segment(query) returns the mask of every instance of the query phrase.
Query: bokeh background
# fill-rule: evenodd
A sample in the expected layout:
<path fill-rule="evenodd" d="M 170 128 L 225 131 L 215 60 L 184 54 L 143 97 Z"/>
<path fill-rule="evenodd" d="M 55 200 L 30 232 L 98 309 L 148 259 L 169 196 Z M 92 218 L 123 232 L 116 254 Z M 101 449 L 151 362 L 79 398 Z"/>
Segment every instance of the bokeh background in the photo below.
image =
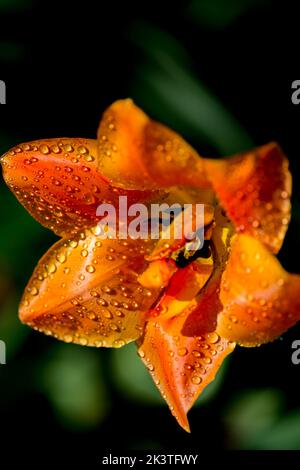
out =
<path fill-rule="evenodd" d="M 18 143 L 40 138 L 64 136 L 94 137 L 101 113 L 115 99 L 130 96 L 152 116 L 177 130 L 205 156 L 229 155 L 272 140 L 278 141 L 289 156 L 294 182 L 292 221 L 279 258 L 287 270 L 299 272 L 300 201 L 299 142 L 300 108 L 291 103 L 291 82 L 297 78 L 297 19 L 291 1 L 277 2 L 258 0 L 190 0 L 183 2 L 160 1 L 142 2 L 99 2 L 98 7 L 90 0 L 78 3 L 55 0 L 0 0 L 0 78 L 7 84 L 7 104 L 0 107 L 0 154 Z M 300 367 L 291 363 L 292 342 L 300 337 L 300 326 L 296 326 L 274 343 L 254 349 L 237 348 L 224 364 L 217 377 L 200 398 L 190 414 L 192 434 L 188 435 L 178 427 L 136 354 L 134 344 L 119 350 L 98 350 L 64 344 L 35 332 L 20 324 L 17 315 L 18 302 L 28 279 L 39 258 L 55 240 L 55 236 L 34 222 L 0 180 L 0 338 L 7 343 L 7 365 L 0 365 L 0 408 L 1 442 L 15 443 L 15 448 L 26 448 L 32 460 L 37 449 L 44 448 L 48 455 L 57 456 L 59 447 L 65 455 L 95 459 L 107 449 L 176 449 L 178 453 L 191 449 L 199 451 L 233 449 L 300 449 Z"/>

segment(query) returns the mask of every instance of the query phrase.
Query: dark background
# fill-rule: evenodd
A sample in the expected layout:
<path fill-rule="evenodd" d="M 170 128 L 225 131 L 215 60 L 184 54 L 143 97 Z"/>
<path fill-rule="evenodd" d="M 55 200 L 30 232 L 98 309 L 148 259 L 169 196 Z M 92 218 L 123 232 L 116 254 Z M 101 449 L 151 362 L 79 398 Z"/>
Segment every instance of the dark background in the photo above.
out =
<path fill-rule="evenodd" d="M 41 138 L 69 136 L 95 137 L 101 113 L 113 100 L 130 96 L 149 114 L 177 130 L 204 155 L 224 156 L 276 139 L 289 157 L 294 180 L 292 221 L 279 258 L 288 271 L 299 272 L 299 237 L 300 233 L 299 198 L 299 147 L 300 106 L 291 103 L 291 83 L 299 77 L 299 54 L 297 50 L 299 18 L 294 8 L 296 2 L 278 2 L 254 0 L 192 0 L 184 2 L 159 1 L 143 2 L 76 2 L 20 0 L 0 0 L 0 77 L 7 85 L 7 104 L 0 107 L 0 154 L 17 143 Z M 45 456 L 57 458 L 60 449 L 62 457 L 95 462 L 106 449 L 149 449 L 163 451 L 173 448 L 179 453 L 185 450 L 262 449 L 300 449 L 300 367 L 291 363 L 291 343 L 300 337 L 300 327 L 296 326 L 274 343 L 255 349 L 238 348 L 221 369 L 217 378 L 190 413 L 192 434 L 188 435 L 178 427 L 159 395 L 131 346 L 116 351 L 96 350 L 63 344 L 34 332 L 19 323 L 16 315 L 19 298 L 37 261 L 56 238 L 38 225 L 17 202 L 1 181 L 0 190 L 0 336 L 7 343 L 7 365 L 0 366 L 0 419 L 2 452 L 12 444 L 25 461 L 33 461 L 37 451 L 45 448 Z"/>

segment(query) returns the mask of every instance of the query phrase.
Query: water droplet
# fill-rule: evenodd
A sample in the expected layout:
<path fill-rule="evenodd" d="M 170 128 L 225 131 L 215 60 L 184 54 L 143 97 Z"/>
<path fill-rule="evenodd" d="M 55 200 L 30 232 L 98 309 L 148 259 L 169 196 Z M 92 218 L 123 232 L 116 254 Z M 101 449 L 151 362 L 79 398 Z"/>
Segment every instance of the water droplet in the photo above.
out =
<path fill-rule="evenodd" d="M 108 286 L 104 286 L 101 288 L 104 293 L 111 294 L 113 293 L 113 290 Z"/>
<path fill-rule="evenodd" d="M 37 287 L 34 286 L 30 288 L 29 289 L 30 294 L 34 296 L 38 294 L 39 292 L 37 288 Z"/>
<path fill-rule="evenodd" d="M 88 256 L 88 251 L 85 249 L 84 248 L 81 252 L 81 256 L 86 257 Z"/>
<path fill-rule="evenodd" d="M 117 347 L 122 347 L 126 344 L 124 340 L 120 339 L 116 340 L 113 342 L 113 346 L 114 345 Z"/>
<path fill-rule="evenodd" d="M 218 342 L 220 338 L 218 334 L 215 332 L 211 332 L 213 333 L 208 333 L 208 341 L 212 344 L 214 344 Z"/>
<path fill-rule="evenodd" d="M 100 297 L 100 295 L 96 290 L 95 292 L 94 290 L 90 292 L 90 295 L 97 298 L 98 297 Z"/>
<path fill-rule="evenodd" d="M 101 227 L 98 225 L 95 226 L 91 228 L 91 232 L 96 236 L 100 235 L 102 231 Z"/>
<path fill-rule="evenodd" d="M 90 162 L 94 161 L 95 159 L 92 155 L 88 155 L 84 157 L 85 159 L 85 161 Z"/>
<path fill-rule="evenodd" d="M 108 319 L 112 319 L 113 317 L 112 313 L 111 312 L 107 310 L 108 311 L 103 312 L 103 316 Z"/>
<path fill-rule="evenodd" d="M 56 258 L 58 262 L 63 263 L 67 260 L 65 259 L 67 259 L 65 254 L 64 253 L 61 253 L 57 254 Z"/>
<path fill-rule="evenodd" d="M 203 360 L 206 364 L 210 364 L 212 361 L 213 360 L 209 357 L 205 357 Z"/>
<path fill-rule="evenodd" d="M 95 271 L 95 267 L 91 265 L 87 265 L 86 267 L 86 271 L 89 273 L 94 273 Z"/>
<path fill-rule="evenodd" d="M 114 331 L 119 332 L 120 330 L 119 326 L 115 323 L 110 323 L 109 326 L 112 331 Z"/>
<path fill-rule="evenodd" d="M 65 144 L 63 147 L 65 152 L 73 152 L 74 149 L 73 148 L 71 144 Z"/>
<path fill-rule="evenodd" d="M 60 153 L 61 151 L 61 150 L 58 145 L 55 145 L 51 146 L 51 151 L 56 154 Z"/>
<path fill-rule="evenodd" d="M 39 148 L 40 152 L 44 154 L 45 154 L 45 155 L 50 153 L 50 150 L 48 146 L 44 144 L 42 144 Z"/>
<path fill-rule="evenodd" d="M 187 348 L 183 347 L 182 349 L 181 347 L 178 351 L 178 355 L 180 356 L 184 356 L 187 355 L 188 351 Z"/>
<path fill-rule="evenodd" d="M 201 353 L 199 351 L 195 350 L 193 350 L 192 353 L 194 356 L 194 357 L 198 358 L 201 357 Z"/>
<path fill-rule="evenodd" d="M 73 340 L 73 336 L 71 335 L 65 335 L 63 338 L 64 341 L 68 343 L 71 343 Z"/>
<path fill-rule="evenodd" d="M 191 380 L 193 384 L 198 385 L 202 382 L 202 381 L 201 377 L 200 377 L 196 375 L 192 376 Z"/>
<path fill-rule="evenodd" d="M 47 267 L 48 272 L 51 274 L 55 272 L 56 270 L 56 265 L 54 263 L 50 263 Z"/>
<path fill-rule="evenodd" d="M 88 150 L 87 148 L 83 146 L 79 146 L 77 150 L 79 154 L 84 155 L 88 154 Z"/>

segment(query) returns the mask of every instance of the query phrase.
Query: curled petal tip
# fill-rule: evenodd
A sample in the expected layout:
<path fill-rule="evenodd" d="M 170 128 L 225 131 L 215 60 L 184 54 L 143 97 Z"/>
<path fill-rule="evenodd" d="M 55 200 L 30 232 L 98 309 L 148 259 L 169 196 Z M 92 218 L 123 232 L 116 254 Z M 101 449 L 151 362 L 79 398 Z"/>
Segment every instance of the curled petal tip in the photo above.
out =
<path fill-rule="evenodd" d="M 288 160 L 279 145 L 275 141 L 247 152 L 226 159 L 214 160 L 205 160 L 206 171 L 221 204 L 236 227 L 238 232 L 250 235 L 260 240 L 270 251 L 277 253 L 281 247 L 290 219 L 291 176 L 288 167 Z"/>

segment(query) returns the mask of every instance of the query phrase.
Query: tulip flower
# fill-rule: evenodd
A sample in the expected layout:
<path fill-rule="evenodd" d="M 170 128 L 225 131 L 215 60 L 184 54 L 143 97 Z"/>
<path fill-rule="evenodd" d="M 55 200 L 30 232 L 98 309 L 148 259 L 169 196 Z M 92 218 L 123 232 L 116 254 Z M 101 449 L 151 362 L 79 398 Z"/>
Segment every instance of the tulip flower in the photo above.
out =
<path fill-rule="evenodd" d="M 273 341 L 300 319 L 300 276 L 286 272 L 275 257 L 281 246 L 290 220 L 291 178 L 286 157 L 277 143 L 271 143 L 245 153 L 222 159 L 203 158 L 175 132 L 150 118 L 130 100 L 120 100 L 109 106 L 101 119 L 97 139 L 65 138 L 41 140 L 18 145 L 2 157 L 3 176 L 8 186 L 33 217 L 60 237 L 39 262 L 25 290 L 20 306 L 20 320 L 35 329 L 63 341 L 98 347 L 119 347 L 136 340 L 139 355 L 179 423 L 185 430 L 189 431 L 187 413 L 201 392 L 214 378 L 225 357 L 238 345 L 249 347 Z M 119 196 L 126 196 L 129 204 L 144 203 L 147 207 L 156 202 L 204 204 L 204 240 L 191 251 L 186 237 L 175 239 L 171 232 L 169 239 L 100 238 L 98 205 L 108 203 L 116 207 Z"/>

